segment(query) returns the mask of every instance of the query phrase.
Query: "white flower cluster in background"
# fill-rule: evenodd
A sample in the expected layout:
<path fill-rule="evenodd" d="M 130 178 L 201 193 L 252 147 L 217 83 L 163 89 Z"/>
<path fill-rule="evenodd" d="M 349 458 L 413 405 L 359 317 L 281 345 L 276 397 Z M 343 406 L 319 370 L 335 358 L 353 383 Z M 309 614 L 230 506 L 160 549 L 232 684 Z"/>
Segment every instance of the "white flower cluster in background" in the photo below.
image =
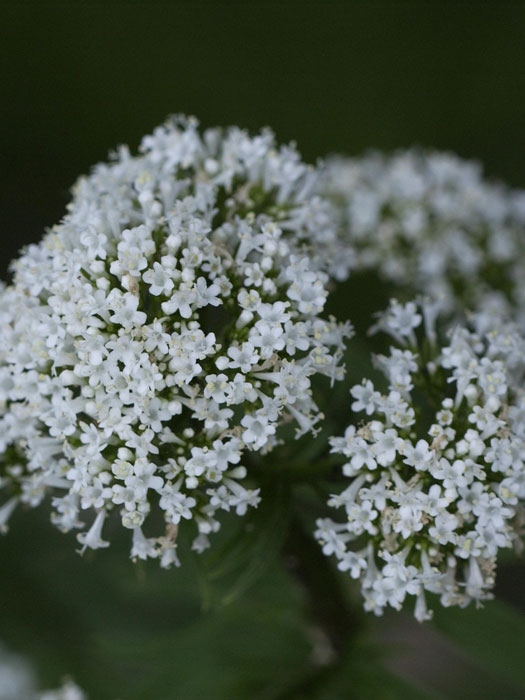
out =
<path fill-rule="evenodd" d="M 506 311 L 525 308 L 525 260 L 522 254 L 525 244 L 525 192 L 511 189 L 485 180 L 480 165 L 448 153 L 428 152 L 412 149 L 389 155 L 372 153 L 361 158 L 334 157 L 327 165 L 325 192 L 337 203 L 340 213 L 343 236 L 355 250 L 355 266 L 362 270 L 374 270 L 384 279 L 407 291 L 444 297 L 453 310 L 464 304 L 471 308 L 490 304 Z"/>
<path fill-rule="evenodd" d="M 35 700 L 87 700 L 87 696 L 81 688 L 77 684 L 70 680 L 66 680 L 60 688 L 41 692 L 37 694 Z"/>
<path fill-rule="evenodd" d="M 86 700 L 86 695 L 72 680 L 65 680 L 61 687 L 53 690 L 43 691 L 38 691 L 33 670 L 25 658 L 8 650 L 0 643 L 0 700 Z"/>
<path fill-rule="evenodd" d="M 396 341 L 389 354 L 375 357 L 377 366 L 388 379 L 388 393 L 380 393 L 369 379 L 351 389 L 353 411 L 365 415 L 364 421 L 347 427 L 344 437 L 331 438 L 332 451 L 345 456 L 343 474 L 348 483 L 345 489 L 330 498 L 329 505 L 344 512 L 344 519 L 318 519 L 316 535 L 326 555 L 335 555 L 339 569 L 360 580 L 366 609 L 380 615 L 386 605 L 400 610 L 407 596 L 416 596 L 415 615 L 420 621 L 430 617 L 424 593 L 439 594 L 442 606 L 465 605 L 492 597 L 498 550 L 520 544 L 520 529 L 524 521 L 525 485 L 525 392 L 523 386 L 525 362 L 525 340 L 513 325 L 496 324 L 495 330 L 477 334 L 470 326 L 454 326 L 442 344 L 435 326 L 439 308 L 434 302 L 400 304 L 393 300 L 375 327 L 388 333 Z"/>
<path fill-rule="evenodd" d="M 180 521 L 192 520 L 197 529 L 193 547 L 199 552 L 208 546 L 208 535 L 218 529 L 217 511 L 233 511 L 240 515 L 260 501 L 259 489 L 242 483 L 248 472 L 242 462 L 245 451 L 269 451 L 276 443 L 279 422 L 294 419 L 300 434 L 313 430 L 321 417 L 311 391 L 311 376 L 319 373 L 334 381 L 343 375 L 338 364 L 350 327 L 320 317 L 326 301 L 333 235 L 329 207 L 315 195 L 317 172 L 303 164 L 293 147 L 277 147 L 269 130 L 252 138 L 240 129 L 198 131 L 196 120 L 178 118 L 143 139 L 138 157 L 122 147 L 109 164 L 100 164 L 76 184 L 67 217 L 13 263 L 14 282 L 0 293 L 0 419 L 1 483 L 12 495 L 0 509 L 0 525 L 4 525 L 17 502 L 36 507 L 51 492 L 54 524 L 66 531 L 79 527 L 82 549 L 108 546 L 101 532 L 108 512 L 116 510 L 124 527 L 133 530 L 132 558 L 158 557 L 164 567 L 178 563 L 175 538 Z M 151 510 L 161 511 L 166 528 L 152 537 L 141 529 Z M 91 528 L 85 529 L 83 511 L 94 512 Z"/>

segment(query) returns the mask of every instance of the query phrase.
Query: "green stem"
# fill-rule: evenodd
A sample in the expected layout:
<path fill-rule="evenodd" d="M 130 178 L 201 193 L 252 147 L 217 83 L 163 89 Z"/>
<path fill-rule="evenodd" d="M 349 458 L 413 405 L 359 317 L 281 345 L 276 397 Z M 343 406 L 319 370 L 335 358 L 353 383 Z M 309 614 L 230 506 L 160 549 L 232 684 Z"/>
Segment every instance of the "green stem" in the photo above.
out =
<path fill-rule="evenodd" d="M 351 608 L 342 586 L 342 579 L 333 568 L 328 558 L 322 554 L 321 548 L 310 533 L 306 531 L 298 515 L 293 513 L 290 523 L 288 538 L 283 548 L 283 555 L 285 566 L 295 579 L 305 596 L 310 619 L 313 624 L 313 632 L 318 639 L 323 652 L 312 658 L 310 671 L 291 687 L 287 687 L 280 698 L 305 698 L 312 697 L 316 690 L 322 687 L 332 675 L 344 662 L 346 654 L 362 627 L 362 616 Z"/>

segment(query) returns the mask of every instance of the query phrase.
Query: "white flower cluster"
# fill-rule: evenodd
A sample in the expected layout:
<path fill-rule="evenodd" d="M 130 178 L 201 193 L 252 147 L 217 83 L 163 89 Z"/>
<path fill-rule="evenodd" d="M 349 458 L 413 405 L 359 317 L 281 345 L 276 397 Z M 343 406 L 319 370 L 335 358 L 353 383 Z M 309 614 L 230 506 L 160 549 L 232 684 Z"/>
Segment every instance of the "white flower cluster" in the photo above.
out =
<path fill-rule="evenodd" d="M 437 305 L 429 302 L 401 304 L 393 300 L 377 325 L 397 341 L 388 355 L 376 357 L 377 366 L 388 378 L 388 393 L 381 394 L 369 379 L 351 389 L 353 411 L 366 413 L 366 422 L 348 427 L 343 437 L 331 438 L 332 451 L 347 458 L 342 470 L 349 483 L 341 493 L 332 496 L 328 505 L 345 510 L 346 519 L 338 523 L 331 519 L 318 519 L 316 535 L 326 555 L 336 555 L 339 569 L 360 580 L 366 609 L 380 615 L 386 605 L 401 609 L 407 595 L 416 596 L 415 615 L 420 621 L 430 617 L 424 592 L 439 594 L 443 606 L 464 605 L 491 597 L 498 549 L 520 544 L 520 527 L 525 521 L 525 392 L 522 385 L 525 365 L 525 341 L 513 325 L 498 324 L 496 330 L 480 334 L 464 326 L 454 326 L 441 347 L 435 327 Z"/>
<path fill-rule="evenodd" d="M 86 700 L 86 695 L 72 680 L 65 680 L 61 687 L 53 690 L 39 692 L 36 688 L 34 673 L 26 659 L 8 650 L 0 644 L 0 700 Z"/>
<path fill-rule="evenodd" d="M 198 531 L 193 546 L 198 552 L 208 546 L 208 535 L 218 529 L 217 510 L 234 511 L 240 515 L 259 502 L 259 490 L 241 485 L 248 472 L 241 462 L 244 451 L 267 451 L 277 443 L 276 432 L 281 419 L 295 419 L 300 434 L 313 430 L 320 416 L 311 391 L 311 376 L 318 372 L 334 380 L 343 376 L 338 362 L 351 327 L 320 318 L 325 302 L 327 277 L 331 232 L 329 208 L 313 194 L 316 175 L 290 146 L 278 149 L 270 132 L 251 137 L 239 129 L 198 131 L 196 120 L 178 118 L 143 139 L 139 157 L 122 148 L 109 164 L 101 164 L 76 184 L 66 219 L 49 231 L 40 244 L 29 246 L 13 265 L 14 283 L 0 293 L 0 422 L 1 482 L 13 495 L 0 509 L 0 525 L 4 525 L 17 502 L 36 507 L 51 490 L 54 522 L 60 529 L 84 528 L 80 511 L 95 509 L 93 526 L 77 535 L 83 549 L 108 546 L 101 533 L 108 511 L 117 510 L 125 527 L 133 530 L 132 558 L 158 557 L 164 567 L 177 562 L 175 538 L 180 520 L 192 520 Z M 155 537 L 146 536 L 141 528 L 151 510 L 161 510 L 166 530 Z"/>
<path fill-rule="evenodd" d="M 525 193 L 485 181 L 480 165 L 448 153 L 406 150 L 390 156 L 374 153 L 355 159 L 333 158 L 327 167 L 325 192 L 338 204 L 345 238 L 355 249 L 357 269 L 373 269 L 383 278 L 409 291 L 444 297 L 454 309 L 463 302 L 470 308 L 485 304 L 488 295 L 492 302 L 504 307 L 525 309 L 525 260 L 521 253 L 525 245 Z"/>

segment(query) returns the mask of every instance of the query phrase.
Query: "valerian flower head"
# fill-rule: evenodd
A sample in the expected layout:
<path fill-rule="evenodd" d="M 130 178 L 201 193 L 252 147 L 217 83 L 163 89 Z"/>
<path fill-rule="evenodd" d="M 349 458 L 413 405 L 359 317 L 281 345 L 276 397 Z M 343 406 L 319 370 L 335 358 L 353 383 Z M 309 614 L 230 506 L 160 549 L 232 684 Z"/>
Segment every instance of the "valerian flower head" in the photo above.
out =
<path fill-rule="evenodd" d="M 454 312 L 464 304 L 471 308 L 485 306 L 489 303 L 508 312 L 525 308 L 525 288 L 522 282 L 525 275 L 525 262 L 521 253 L 525 244 L 525 193 L 485 180 L 480 165 L 448 153 L 418 151 L 414 149 L 387 155 L 373 152 L 360 158 L 335 157 L 328 162 L 324 190 L 339 207 L 342 234 L 355 251 L 354 267 L 361 270 L 374 270 L 379 276 L 411 294 L 421 293 L 444 297 Z"/>
<path fill-rule="evenodd" d="M 13 264 L 14 283 L 0 292 L 0 408 L 1 483 L 11 493 L 0 509 L 0 527 L 4 527 L 18 501 L 35 507 L 50 493 L 53 523 L 65 531 L 78 528 L 82 550 L 109 546 L 103 528 L 112 511 L 132 533 L 132 558 L 157 557 L 163 566 L 177 564 L 176 537 L 180 522 L 192 520 L 197 531 L 193 547 L 200 552 L 208 546 L 208 535 L 219 529 L 218 510 L 240 514 L 259 503 L 260 495 L 243 462 L 246 451 L 268 451 L 277 443 L 281 418 L 296 419 L 299 434 L 314 430 L 320 414 L 312 395 L 311 377 L 319 373 L 334 381 L 343 375 L 338 363 L 350 328 L 322 318 L 334 242 L 330 206 L 315 195 L 317 171 L 303 164 L 293 147 L 277 147 L 269 130 L 252 137 L 237 128 L 199 132 L 196 120 L 177 118 L 145 137 L 136 157 L 123 146 L 108 164 L 100 164 L 76 183 L 66 217 L 37 244 L 29 246 Z M 166 531 L 145 534 L 150 528 L 147 516 L 156 509 L 162 513 Z M 87 529 L 82 511 L 94 511 Z"/>
<path fill-rule="evenodd" d="M 369 379 L 351 389 L 353 410 L 366 413 L 364 422 L 348 427 L 343 437 L 331 437 L 332 452 L 345 456 L 343 475 L 348 485 L 327 502 L 345 513 L 341 519 L 318 519 L 316 535 L 326 555 L 336 555 L 339 568 L 360 581 L 366 609 L 380 615 L 387 605 L 400 610 L 408 596 L 416 597 L 415 614 L 420 621 L 430 617 L 425 593 L 439 594 L 442 606 L 463 605 L 491 598 L 495 577 L 499 549 L 520 546 L 525 512 L 525 394 L 523 383 L 525 364 L 525 340 L 513 324 L 496 323 L 493 330 L 476 331 L 476 314 L 469 324 L 452 326 L 443 338 L 435 325 L 436 307 L 430 302 L 401 304 L 394 300 L 376 325 L 396 341 L 388 355 L 375 357 L 377 366 L 387 377 L 387 393 L 380 393 Z"/>

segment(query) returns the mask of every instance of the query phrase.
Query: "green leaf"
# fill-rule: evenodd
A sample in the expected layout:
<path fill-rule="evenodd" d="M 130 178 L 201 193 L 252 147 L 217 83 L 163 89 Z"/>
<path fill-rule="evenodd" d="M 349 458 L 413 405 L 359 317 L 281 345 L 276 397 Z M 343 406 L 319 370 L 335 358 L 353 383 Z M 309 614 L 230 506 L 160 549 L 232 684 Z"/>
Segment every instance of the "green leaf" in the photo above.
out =
<path fill-rule="evenodd" d="M 434 625 L 450 639 L 454 641 L 458 647 L 466 652 L 486 670 L 511 683 L 520 688 L 525 696 L 525 615 L 518 609 L 499 601 L 492 601 L 480 610 L 471 605 L 465 609 L 441 608 L 436 607 Z"/>
<path fill-rule="evenodd" d="M 221 547 L 214 547 L 208 556 L 200 559 L 198 568 L 205 597 L 205 607 L 223 606 L 233 603 L 261 577 L 270 564 L 274 562 L 286 536 L 290 509 L 288 489 L 281 484 L 270 485 L 267 481 L 262 500 L 258 507 L 237 524 L 237 530 L 234 535 L 226 538 Z"/>
<path fill-rule="evenodd" d="M 431 689 L 424 689 L 386 669 L 382 664 L 382 654 L 373 645 L 359 643 L 352 646 L 342 667 L 334 674 L 332 679 L 315 696 L 316 700 L 360 700 L 364 698 L 373 698 L 375 700 L 441 700 L 441 696 Z"/>

